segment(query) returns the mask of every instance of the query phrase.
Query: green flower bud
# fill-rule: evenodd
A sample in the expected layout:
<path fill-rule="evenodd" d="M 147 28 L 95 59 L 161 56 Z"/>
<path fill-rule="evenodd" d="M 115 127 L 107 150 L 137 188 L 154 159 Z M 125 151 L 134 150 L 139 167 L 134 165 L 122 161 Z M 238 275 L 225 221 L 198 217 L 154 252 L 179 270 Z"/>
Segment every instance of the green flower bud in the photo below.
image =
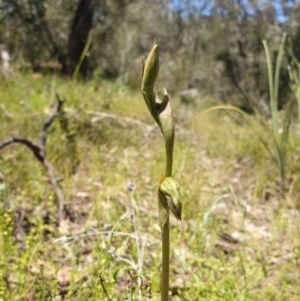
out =
<path fill-rule="evenodd" d="M 149 100 L 150 100 L 150 95 L 152 95 L 154 90 L 159 71 L 159 58 L 157 48 L 158 44 L 155 44 L 151 50 L 147 58 L 145 63 L 143 64 L 142 77 L 142 88 L 143 92 L 145 92 Z"/>
<path fill-rule="evenodd" d="M 169 208 L 173 213 L 176 219 L 180 221 L 181 221 L 181 217 L 182 207 L 180 192 L 180 187 L 178 183 L 170 177 L 167 177 L 163 179 L 164 180 L 160 183 L 159 190 L 160 192 L 165 199 L 167 203 Z"/>

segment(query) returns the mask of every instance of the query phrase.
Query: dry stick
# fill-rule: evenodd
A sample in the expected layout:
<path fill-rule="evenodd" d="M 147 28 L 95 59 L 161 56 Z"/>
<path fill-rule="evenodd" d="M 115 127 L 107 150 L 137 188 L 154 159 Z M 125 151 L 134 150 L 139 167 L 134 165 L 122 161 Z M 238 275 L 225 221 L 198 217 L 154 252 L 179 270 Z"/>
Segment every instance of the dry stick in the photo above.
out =
<path fill-rule="evenodd" d="M 11 144 L 16 143 L 22 144 L 26 146 L 31 149 L 33 153 L 36 158 L 47 170 L 50 180 L 53 189 L 57 197 L 58 201 L 58 217 L 59 223 L 64 217 L 64 197 L 61 189 L 58 184 L 58 182 L 55 176 L 54 168 L 51 162 L 46 159 L 45 152 L 45 147 L 47 136 L 47 129 L 50 127 L 54 120 L 60 112 L 62 107 L 63 101 L 59 100 L 52 106 L 52 112 L 50 116 L 49 116 L 44 124 L 42 129 L 39 135 L 38 142 L 34 143 L 27 139 L 23 138 L 15 137 L 11 137 L 1 142 L 0 143 L 0 150 Z"/>
<path fill-rule="evenodd" d="M 122 116 L 115 114 L 104 112 L 100 112 L 88 111 L 85 113 L 92 115 L 101 117 L 102 119 L 107 118 L 115 119 L 115 120 L 119 122 L 122 121 L 136 125 L 141 126 L 146 129 L 151 130 L 155 127 L 154 126 L 147 124 L 137 119 L 132 118 L 130 117 Z"/>
<path fill-rule="evenodd" d="M 106 288 L 104 284 L 105 280 L 103 279 L 101 275 L 100 276 L 100 283 L 104 292 L 104 293 L 109 301 L 113 301 L 112 300 L 109 296 L 107 292 Z"/>

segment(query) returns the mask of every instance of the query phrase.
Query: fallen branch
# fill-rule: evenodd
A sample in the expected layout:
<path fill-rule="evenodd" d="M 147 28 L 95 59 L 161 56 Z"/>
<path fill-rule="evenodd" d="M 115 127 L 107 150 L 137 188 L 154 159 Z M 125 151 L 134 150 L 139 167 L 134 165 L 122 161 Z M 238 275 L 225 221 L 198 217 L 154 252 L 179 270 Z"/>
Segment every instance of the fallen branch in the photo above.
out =
<path fill-rule="evenodd" d="M 47 130 L 51 125 L 56 117 L 58 116 L 62 109 L 63 101 L 57 97 L 57 102 L 54 103 L 52 107 L 52 111 L 50 115 L 45 122 L 41 131 L 39 135 L 38 142 L 34 143 L 28 139 L 16 137 L 11 137 L 1 142 L 0 143 L 0 150 L 12 144 L 17 143 L 22 144 L 28 147 L 33 153 L 36 158 L 46 169 L 48 173 L 50 180 L 51 185 L 57 197 L 58 205 L 58 221 L 60 222 L 64 217 L 64 197 L 61 189 L 55 176 L 54 168 L 51 162 L 46 159 L 45 150 L 45 146 L 47 138 Z"/>
<path fill-rule="evenodd" d="M 125 116 L 121 116 L 117 114 L 109 113 L 106 112 L 86 111 L 86 114 L 95 116 L 99 117 L 99 120 L 106 119 L 111 119 L 115 120 L 120 123 L 124 122 L 130 124 L 136 125 L 142 127 L 145 131 L 144 136 L 147 137 L 152 131 L 156 130 L 156 124 L 154 123 L 151 125 L 144 122 L 140 120 Z M 190 134 L 190 131 L 179 125 L 178 124 L 176 128 L 177 134 L 183 135 L 187 136 L 186 135 Z M 190 121 L 180 124 L 183 125 L 186 123 L 190 122 Z"/>
<path fill-rule="evenodd" d="M 120 122 L 124 121 L 124 122 L 140 126 L 149 130 L 152 130 L 154 126 L 152 126 L 141 121 L 140 120 L 129 117 L 120 116 L 116 114 L 109 113 L 103 112 L 88 111 L 85 113 L 92 115 L 97 116 L 101 119 L 107 118 L 114 119 Z"/>

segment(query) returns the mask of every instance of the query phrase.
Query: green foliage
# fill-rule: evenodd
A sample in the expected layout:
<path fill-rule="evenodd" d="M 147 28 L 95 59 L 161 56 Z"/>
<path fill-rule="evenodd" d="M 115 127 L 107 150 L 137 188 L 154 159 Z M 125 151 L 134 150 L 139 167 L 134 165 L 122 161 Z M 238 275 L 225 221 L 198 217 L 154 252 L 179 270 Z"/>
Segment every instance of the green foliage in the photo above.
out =
<path fill-rule="evenodd" d="M 287 22 L 276 22 L 276 13 L 273 9 L 272 1 L 267 1 L 263 6 L 247 1 L 238 5 L 234 2 L 226 1 L 215 1 L 209 6 L 198 6 L 195 1 L 187 1 L 178 9 L 163 1 L 138 1 L 94 0 L 93 37 L 87 55 L 91 69 L 91 74 L 96 73 L 101 77 L 117 78 L 120 82 L 136 87 L 140 85 L 137 74 L 138 66 L 148 47 L 156 37 L 159 42 L 161 55 L 166 67 L 159 72 L 171 94 L 190 88 L 196 89 L 203 94 L 211 96 L 223 103 L 235 105 L 253 113 L 253 107 L 263 111 L 267 103 L 268 88 L 266 84 L 267 76 L 262 40 L 266 38 L 278 43 L 283 31 L 289 31 L 289 35 L 298 42 L 299 28 L 297 2 L 284 10 L 287 18 Z M 61 70 L 66 61 L 72 24 L 79 1 L 37 0 L 19 2 L 15 0 L 1 0 L 0 18 L 1 22 L 0 40 L 8 46 L 15 67 L 29 65 L 35 68 Z M 287 84 L 288 74 L 286 70 L 281 70 L 280 90 L 278 99 L 281 107 L 289 93 Z"/>
<path fill-rule="evenodd" d="M 276 162 L 279 176 L 281 181 L 282 187 L 284 187 L 286 174 L 286 166 L 289 129 L 292 118 L 292 102 L 288 100 L 283 116 L 279 117 L 283 120 L 281 122 L 278 115 L 278 98 L 279 92 L 280 70 L 286 37 L 286 33 L 284 33 L 279 47 L 275 70 L 275 74 L 273 76 L 273 70 L 270 51 L 266 41 L 263 42 L 264 44 L 266 55 L 269 81 L 271 116 L 272 123 L 270 128 L 268 122 L 256 109 L 256 116 L 252 117 L 237 107 L 231 106 L 224 106 L 220 105 L 211 107 L 201 113 L 201 115 L 214 110 L 224 109 L 238 112 L 251 126 L 264 147 L 266 148 L 271 156 Z M 296 84 L 294 83 L 291 85 L 296 89 Z M 280 133 L 279 130 L 279 126 L 281 126 Z"/>
<path fill-rule="evenodd" d="M 268 45 L 266 41 L 263 42 L 266 54 L 268 71 L 270 96 L 270 102 L 271 110 L 273 141 L 271 148 L 276 155 L 276 161 L 278 166 L 278 170 L 281 181 L 284 182 L 285 178 L 286 145 L 288 141 L 288 135 L 289 127 L 291 119 L 291 103 L 288 103 L 286 111 L 284 118 L 281 136 L 279 133 L 278 122 L 278 103 L 279 81 L 281 64 L 284 48 L 286 38 L 287 34 L 284 33 L 279 47 L 275 70 L 275 74 L 273 76 L 273 71 L 271 57 Z"/>
<path fill-rule="evenodd" d="M 289 74 L 290 80 L 290 87 L 293 93 L 296 98 L 298 107 L 298 119 L 300 122 L 300 63 L 297 58 L 294 52 L 292 47 L 291 42 L 290 42 L 287 48 L 287 51 L 291 59 L 290 65 L 288 65 Z"/>

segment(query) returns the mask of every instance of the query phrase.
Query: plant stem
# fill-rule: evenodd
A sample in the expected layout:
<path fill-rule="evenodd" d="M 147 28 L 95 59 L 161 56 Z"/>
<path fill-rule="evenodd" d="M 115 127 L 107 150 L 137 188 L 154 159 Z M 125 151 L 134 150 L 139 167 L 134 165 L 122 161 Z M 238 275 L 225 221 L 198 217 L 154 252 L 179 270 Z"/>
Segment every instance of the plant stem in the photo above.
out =
<path fill-rule="evenodd" d="M 169 209 L 167 205 L 167 209 L 168 213 L 167 216 L 167 220 L 162 230 L 162 266 L 161 289 L 161 301 L 169 301 L 169 277 L 170 255 L 170 239 L 169 216 Z M 166 158 L 165 177 L 172 177 L 173 158 L 174 140 L 174 128 L 168 132 L 168 135 L 164 135 L 165 140 Z"/>
<path fill-rule="evenodd" d="M 167 139 L 165 138 L 166 157 L 166 161 L 165 174 L 166 177 L 170 177 L 172 176 L 173 158 L 174 139 L 174 129 L 169 136 L 171 136 Z"/>
<path fill-rule="evenodd" d="M 174 123 L 168 95 L 166 89 L 162 101 L 156 97 L 154 89 L 159 70 L 159 60 L 156 43 L 151 50 L 147 58 L 145 63 L 143 63 L 142 76 L 142 93 L 147 106 L 152 116 L 160 128 L 165 140 L 166 160 L 165 177 L 172 177 L 173 154 L 174 144 Z M 159 216 L 162 233 L 162 267 L 161 290 L 161 301 L 169 301 L 169 284 L 170 244 L 169 215 L 170 208 L 165 196 L 161 191 L 159 186 L 158 193 L 158 198 Z M 178 215 L 176 217 L 181 219 L 181 204 L 178 212 L 174 212 Z M 175 206 L 178 203 L 176 198 Z M 179 185 L 178 187 L 178 194 L 179 196 Z M 174 209 L 174 205 L 170 210 Z"/>
<path fill-rule="evenodd" d="M 161 301 L 168 301 L 169 299 L 169 261 L 170 245 L 169 216 L 162 231 L 162 267 L 161 288 Z"/>

